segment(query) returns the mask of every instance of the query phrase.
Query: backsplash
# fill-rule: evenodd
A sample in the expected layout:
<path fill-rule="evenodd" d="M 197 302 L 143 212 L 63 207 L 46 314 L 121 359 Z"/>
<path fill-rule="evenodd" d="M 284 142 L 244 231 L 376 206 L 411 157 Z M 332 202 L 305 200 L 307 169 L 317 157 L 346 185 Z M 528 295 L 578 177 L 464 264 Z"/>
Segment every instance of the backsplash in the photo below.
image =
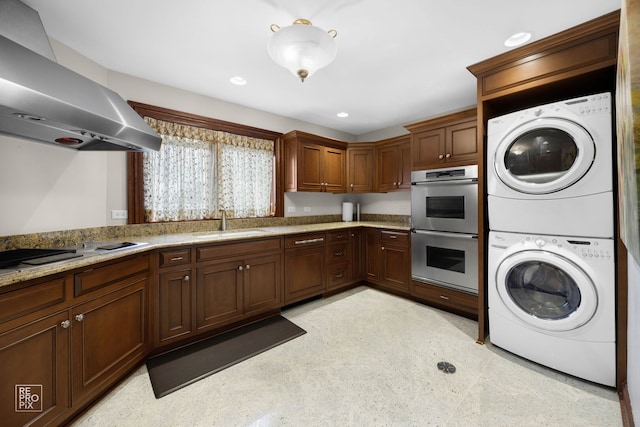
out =
<path fill-rule="evenodd" d="M 20 248 L 51 248 L 72 246 L 83 242 L 120 240 L 134 237 L 216 231 L 220 229 L 221 220 L 210 220 L 206 221 L 193 221 L 112 226 L 67 230 L 29 234 L 5 236 L 0 237 L 0 251 L 10 250 Z M 325 223 L 342 221 L 341 215 L 322 215 L 315 216 L 236 219 L 227 219 L 227 230 L 236 229 Z M 385 222 L 406 225 L 410 225 L 410 216 L 398 215 L 370 214 L 361 214 L 361 221 Z"/>

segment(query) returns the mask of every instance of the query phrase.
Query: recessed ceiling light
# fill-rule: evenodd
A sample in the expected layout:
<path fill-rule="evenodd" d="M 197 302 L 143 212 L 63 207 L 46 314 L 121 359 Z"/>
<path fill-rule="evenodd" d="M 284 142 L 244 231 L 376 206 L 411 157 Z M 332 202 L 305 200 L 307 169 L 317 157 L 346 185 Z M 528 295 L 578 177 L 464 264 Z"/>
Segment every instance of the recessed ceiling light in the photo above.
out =
<path fill-rule="evenodd" d="M 341 112 L 336 115 L 340 118 L 345 118 L 349 116 L 350 115 L 346 112 Z"/>
<path fill-rule="evenodd" d="M 507 39 L 504 43 L 505 46 L 509 47 L 513 47 L 521 45 L 525 43 L 531 39 L 532 35 L 531 33 L 525 32 L 520 32 L 513 35 Z"/>
<path fill-rule="evenodd" d="M 246 79 L 240 76 L 235 76 L 230 79 L 230 82 L 235 85 L 240 85 L 238 86 L 246 85 L 247 83 Z"/>

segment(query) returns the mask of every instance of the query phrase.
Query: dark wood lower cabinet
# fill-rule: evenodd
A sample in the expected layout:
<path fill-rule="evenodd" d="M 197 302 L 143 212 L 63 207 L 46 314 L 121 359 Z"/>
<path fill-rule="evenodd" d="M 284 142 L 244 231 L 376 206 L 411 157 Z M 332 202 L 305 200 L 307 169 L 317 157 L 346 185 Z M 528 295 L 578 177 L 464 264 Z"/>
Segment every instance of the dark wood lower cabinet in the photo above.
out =
<path fill-rule="evenodd" d="M 14 310 L 23 314 L 19 317 L 7 316 L 5 322 L 0 323 L 0 417 L 2 426 L 17 426 L 62 425 L 76 412 L 82 409 L 141 362 L 150 351 L 149 322 L 149 255 L 134 255 L 121 260 L 108 262 L 74 272 L 70 272 L 45 282 L 36 281 L 8 289 L 1 289 L 0 305 L 14 305 Z M 41 286 L 46 292 L 42 295 L 35 295 L 34 290 Z"/>
<path fill-rule="evenodd" d="M 193 279 L 193 274 L 191 269 L 179 269 L 179 270 L 164 272 L 159 275 L 158 290 L 158 340 L 162 342 L 190 334 L 193 330 L 192 323 L 192 288 L 191 283 Z"/>
<path fill-rule="evenodd" d="M 127 281 L 125 286 L 113 292 L 71 309 L 72 387 L 72 402 L 75 404 L 82 401 L 108 386 L 135 366 L 148 353 L 150 341 L 148 334 L 148 277 L 139 275 Z"/>
<path fill-rule="evenodd" d="M 232 321 L 242 316 L 242 289 L 240 285 L 243 273 L 242 260 L 222 262 L 197 268 L 195 285 L 196 329 L 208 328 Z"/>
<path fill-rule="evenodd" d="M 9 427 L 28 425 L 42 425 L 51 424 L 70 407 L 69 392 L 70 375 L 69 366 L 70 330 L 61 325 L 69 323 L 69 311 L 59 313 L 4 333 L 0 335 L 0 408 L 1 425 Z"/>
<path fill-rule="evenodd" d="M 211 331 L 244 319 L 279 309 L 282 305 L 283 272 L 282 251 L 282 237 L 268 239 L 244 241 L 193 247 L 193 251 L 172 249 L 160 251 L 157 258 L 159 263 L 159 286 L 155 299 L 159 305 L 157 317 L 156 345 L 161 346 Z"/>
<path fill-rule="evenodd" d="M 411 262 L 410 243 L 410 237 L 408 231 L 389 230 L 367 229 L 365 233 L 365 260 L 367 279 L 371 283 L 390 290 L 399 291 L 404 294 L 408 294 L 409 292 Z"/>
<path fill-rule="evenodd" d="M 326 291 L 325 250 L 326 237 L 324 232 L 296 235 L 285 239 L 285 268 L 284 305 L 289 304 L 321 294 Z"/>
<path fill-rule="evenodd" d="M 425 302 L 430 305 L 472 318 L 477 319 L 478 311 L 478 296 L 476 295 L 437 285 L 425 283 L 413 280 L 411 288 L 411 295 Z"/>

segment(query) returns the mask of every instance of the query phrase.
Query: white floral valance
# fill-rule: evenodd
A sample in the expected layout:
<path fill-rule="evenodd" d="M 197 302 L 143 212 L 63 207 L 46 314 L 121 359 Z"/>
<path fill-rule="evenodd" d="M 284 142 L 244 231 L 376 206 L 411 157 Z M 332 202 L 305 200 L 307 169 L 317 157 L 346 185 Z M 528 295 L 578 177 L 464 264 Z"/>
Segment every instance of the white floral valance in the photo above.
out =
<path fill-rule="evenodd" d="M 206 142 L 222 143 L 235 146 L 247 148 L 265 150 L 273 152 L 274 148 L 274 141 L 233 134 L 226 132 L 163 121 L 145 116 L 144 120 L 157 132 L 162 136 L 173 136 L 182 139 L 191 139 Z"/>

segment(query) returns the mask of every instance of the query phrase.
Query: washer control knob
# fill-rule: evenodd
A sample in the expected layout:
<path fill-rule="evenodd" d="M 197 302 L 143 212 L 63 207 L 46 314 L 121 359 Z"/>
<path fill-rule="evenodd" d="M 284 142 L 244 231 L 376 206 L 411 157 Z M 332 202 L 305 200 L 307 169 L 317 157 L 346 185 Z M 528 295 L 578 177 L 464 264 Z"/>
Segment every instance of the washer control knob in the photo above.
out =
<path fill-rule="evenodd" d="M 535 246 L 541 247 L 545 245 L 546 243 L 547 242 L 543 239 L 540 238 L 536 239 L 534 243 L 537 245 Z"/>

